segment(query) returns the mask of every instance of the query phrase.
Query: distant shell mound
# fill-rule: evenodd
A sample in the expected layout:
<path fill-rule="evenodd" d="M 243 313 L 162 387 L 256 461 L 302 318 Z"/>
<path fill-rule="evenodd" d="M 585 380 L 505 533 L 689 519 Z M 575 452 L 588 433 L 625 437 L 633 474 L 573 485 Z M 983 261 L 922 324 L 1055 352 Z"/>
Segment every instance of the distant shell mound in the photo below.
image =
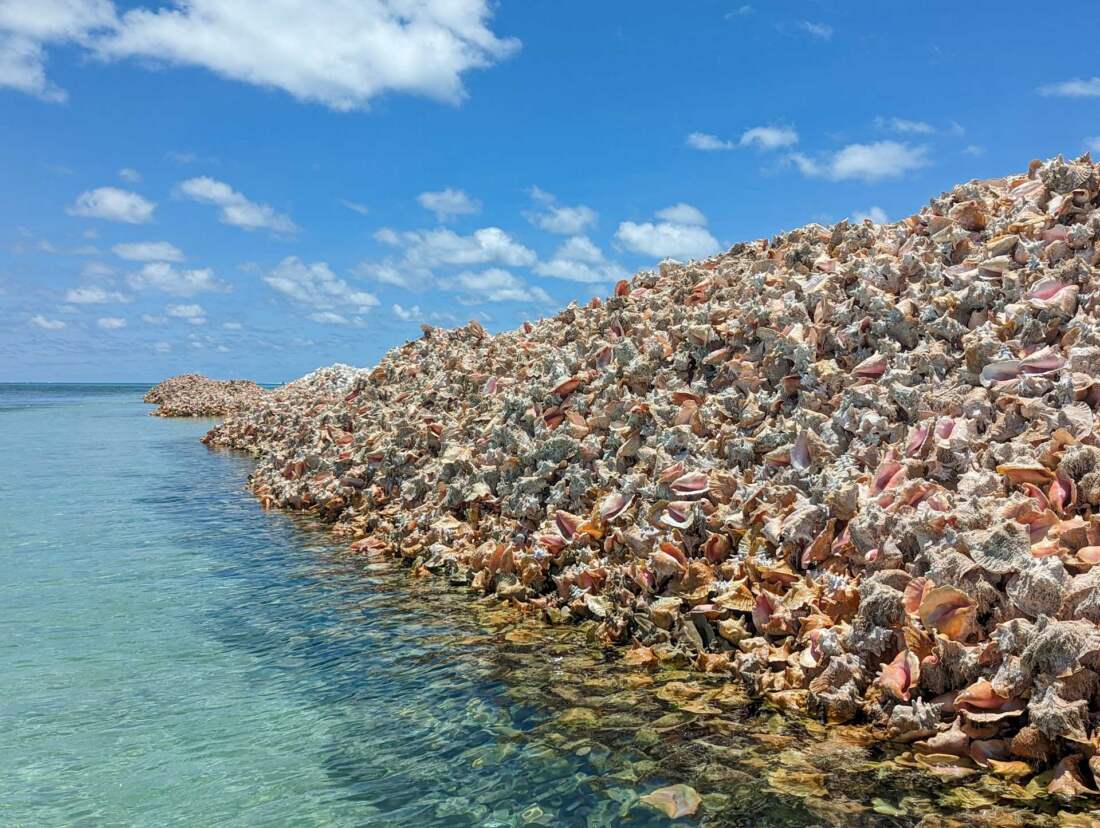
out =
<path fill-rule="evenodd" d="M 159 405 L 157 409 L 150 413 L 156 416 L 169 417 L 202 417 L 223 416 L 230 412 L 257 402 L 270 392 L 250 380 L 234 380 L 224 381 L 214 380 L 195 374 L 186 374 L 172 377 L 159 383 L 147 392 L 143 399 L 147 403 Z"/>
<path fill-rule="evenodd" d="M 265 505 L 308 510 L 334 523 L 359 552 L 396 554 L 475 591 L 526 604 L 553 621 L 585 620 L 604 641 L 630 644 L 635 664 L 684 663 L 733 675 L 775 703 L 837 720 L 863 719 L 923 755 L 973 768 L 1057 768 L 1052 796 L 1100 782 L 1100 462 L 1100 169 L 1087 157 L 1033 164 L 1025 174 L 963 184 L 899 223 L 812 225 L 688 265 L 668 264 L 617 285 L 614 296 L 493 337 L 476 323 L 449 332 L 426 327 L 424 338 L 392 350 L 373 370 L 323 369 L 230 414 L 205 442 L 252 451 L 260 459 L 250 484 Z"/>

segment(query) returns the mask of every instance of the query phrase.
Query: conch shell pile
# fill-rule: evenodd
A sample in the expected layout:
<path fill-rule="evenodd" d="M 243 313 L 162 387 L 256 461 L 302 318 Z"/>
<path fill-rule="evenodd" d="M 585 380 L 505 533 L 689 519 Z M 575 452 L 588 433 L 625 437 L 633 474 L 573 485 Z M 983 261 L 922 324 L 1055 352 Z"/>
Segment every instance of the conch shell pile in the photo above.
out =
<path fill-rule="evenodd" d="M 171 417 L 205 417 L 224 416 L 233 411 L 256 404 L 268 391 L 250 380 L 237 380 L 221 381 L 209 379 L 197 374 L 187 374 L 172 377 L 159 383 L 148 391 L 143 398 L 144 403 L 157 404 L 158 408 L 151 412 L 152 416 Z"/>
<path fill-rule="evenodd" d="M 1033 163 L 1026 174 L 963 184 L 900 223 L 812 225 L 691 264 L 668 263 L 617 285 L 612 297 L 492 337 L 476 322 L 450 332 L 425 326 L 423 338 L 394 349 L 373 370 L 324 369 L 235 412 L 205 438 L 208 444 L 251 450 L 260 460 L 250 484 L 265 505 L 308 510 L 334 523 L 358 551 L 402 555 L 417 568 L 540 611 L 549 621 L 591 620 L 603 640 L 647 648 L 656 657 L 732 674 L 769 700 L 837 721 L 863 719 L 922 754 L 990 768 L 1050 768 L 1067 759 L 1085 790 L 1100 788 L 1100 433 L 1100 168 L 1088 158 Z"/>

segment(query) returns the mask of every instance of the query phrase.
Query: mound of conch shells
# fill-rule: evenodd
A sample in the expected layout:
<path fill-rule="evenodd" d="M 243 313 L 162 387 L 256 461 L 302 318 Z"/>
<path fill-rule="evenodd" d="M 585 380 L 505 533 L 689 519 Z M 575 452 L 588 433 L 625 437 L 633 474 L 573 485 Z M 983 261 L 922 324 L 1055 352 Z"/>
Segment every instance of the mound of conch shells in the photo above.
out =
<path fill-rule="evenodd" d="M 900 223 L 813 225 L 685 266 L 671 263 L 618 284 L 613 297 L 492 337 L 476 321 L 451 332 L 425 327 L 423 338 L 391 351 L 374 370 L 325 369 L 257 401 L 206 436 L 209 444 L 251 450 L 260 458 L 251 486 L 265 505 L 309 510 L 337 524 L 357 551 L 396 554 L 478 592 L 525 604 L 554 622 L 591 618 L 601 639 L 631 645 L 626 656 L 641 665 L 691 662 L 705 671 L 729 671 L 772 702 L 838 721 L 863 719 L 936 765 L 960 761 L 1009 774 L 1059 763 L 1050 790 L 1066 796 L 1100 786 L 1100 437 L 1096 428 L 1100 395 L 1100 167 L 1085 158 L 1032 163 L 1028 173 L 961 185 Z"/>
<path fill-rule="evenodd" d="M 157 384 L 144 395 L 143 402 L 158 405 L 151 415 L 166 417 L 203 417 L 222 416 L 240 407 L 254 404 L 270 392 L 250 380 L 235 380 L 223 381 L 213 380 L 197 374 L 185 374 L 172 377 Z"/>

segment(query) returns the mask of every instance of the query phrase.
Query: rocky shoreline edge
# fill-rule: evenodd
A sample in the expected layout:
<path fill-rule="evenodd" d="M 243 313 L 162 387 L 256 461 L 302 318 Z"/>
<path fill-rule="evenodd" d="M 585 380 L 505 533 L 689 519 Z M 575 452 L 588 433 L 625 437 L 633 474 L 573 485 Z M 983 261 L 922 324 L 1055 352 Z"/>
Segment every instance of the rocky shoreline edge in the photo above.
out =
<path fill-rule="evenodd" d="M 263 505 L 316 512 L 360 552 L 394 555 L 475 592 L 514 602 L 554 623 L 584 621 L 598 640 L 627 646 L 623 657 L 640 666 L 683 665 L 732 676 L 775 705 L 837 722 L 865 721 L 881 739 L 909 745 L 911 762 L 949 780 L 982 771 L 1059 800 L 1096 794 L 1100 782 L 1100 316 L 1100 169 L 1087 157 L 1031 164 L 1027 173 L 960 185 L 901 223 L 812 225 L 687 266 L 670 263 L 617 285 L 614 296 L 493 337 L 475 322 L 451 332 L 425 327 L 423 338 L 389 352 L 374 370 L 326 367 L 236 409 L 203 439 L 208 445 L 249 451 L 259 459 L 250 486 Z"/>

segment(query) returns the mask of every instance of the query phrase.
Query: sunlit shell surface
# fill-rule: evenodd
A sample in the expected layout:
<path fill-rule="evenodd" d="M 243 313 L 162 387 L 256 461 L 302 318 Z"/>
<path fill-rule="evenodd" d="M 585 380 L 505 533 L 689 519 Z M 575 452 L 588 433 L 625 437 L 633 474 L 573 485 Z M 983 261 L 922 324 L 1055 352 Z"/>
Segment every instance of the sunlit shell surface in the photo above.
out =
<path fill-rule="evenodd" d="M 205 442 L 255 454 L 252 488 L 264 505 L 313 512 L 365 554 L 387 554 L 552 622 L 584 622 L 595 642 L 630 646 L 639 665 L 667 662 L 721 675 L 784 710 L 804 711 L 832 723 L 863 721 L 882 737 L 914 746 L 911 766 L 952 781 L 985 773 L 1019 797 L 1082 797 L 1097 789 L 1099 693 L 1100 551 L 1100 169 L 1087 158 L 1032 163 L 1027 173 L 963 184 L 897 224 L 815 224 L 686 265 L 669 262 L 617 285 L 612 297 L 492 336 L 477 322 L 452 330 L 429 328 L 367 370 L 334 365 L 233 407 Z M 789 768 L 774 781 L 794 797 L 819 797 L 813 769 Z M 654 793 L 651 805 L 668 814 L 691 804 L 683 791 Z M 1024 763 L 1043 781 L 1020 786 Z M 958 794 L 961 808 L 991 794 Z"/>

